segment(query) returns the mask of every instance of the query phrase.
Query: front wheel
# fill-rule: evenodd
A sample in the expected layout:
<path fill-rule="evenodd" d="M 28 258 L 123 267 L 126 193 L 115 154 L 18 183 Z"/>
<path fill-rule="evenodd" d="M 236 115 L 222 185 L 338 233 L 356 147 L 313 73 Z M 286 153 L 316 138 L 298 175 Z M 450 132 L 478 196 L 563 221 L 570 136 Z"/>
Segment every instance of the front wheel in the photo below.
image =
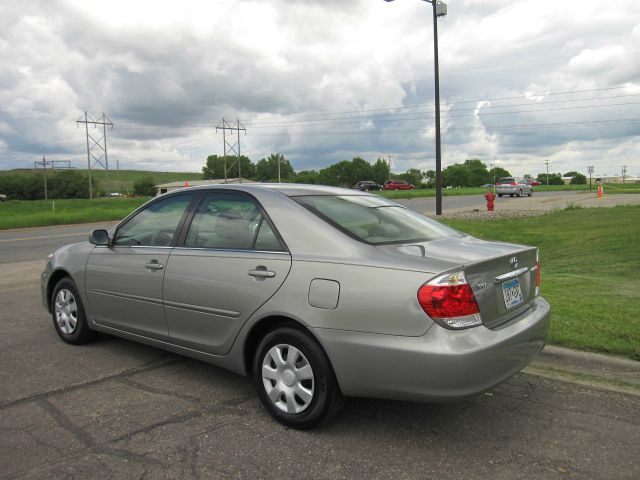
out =
<path fill-rule="evenodd" d="M 58 334 L 62 340 L 70 344 L 78 345 L 86 343 L 92 339 L 95 333 L 89 328 L 85 311 L 82 301 L 78 293 L 74 282 L 69 278 L 64 278 L 58 282 L 53 291 L 51 303 L 51 310 L 54 326 Z"/>
<path fill-rule="evenodd" d="M 263 339 L 258 347 L 253 367 L 258 395 L 263 405 L 273 418 L 286 426 L 299 429 L 307 429 L 333 417 L 341 402 L 341 394 L 331 366 L 323 350 L 309 335 L 295 328 L 289 327 L 282 327 L 268 333 Z"/>

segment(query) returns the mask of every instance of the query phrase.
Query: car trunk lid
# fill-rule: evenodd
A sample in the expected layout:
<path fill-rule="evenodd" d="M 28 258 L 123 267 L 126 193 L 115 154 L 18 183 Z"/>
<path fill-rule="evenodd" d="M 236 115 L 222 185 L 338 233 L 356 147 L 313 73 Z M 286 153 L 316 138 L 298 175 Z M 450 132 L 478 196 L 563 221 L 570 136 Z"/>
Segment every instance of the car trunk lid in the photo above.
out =
<path fill-rule="evenodd" d="M 431 268 L 434 274 L 440 274 L 462 268 L 476 298 L 484 325 L 489 328 L 496 328 L 512 319 L 528 308 L 536 296 L 537 248 L 501 242 L 486 241 L 469 236 L 460 236 L 427 242 L 399 245 L 390 245 L 377 247 L 394 257 L 403 258 L 405 265 L 407 256 L 422 257 Z M 421 263 L 416 259 L 416 268 Z"/>

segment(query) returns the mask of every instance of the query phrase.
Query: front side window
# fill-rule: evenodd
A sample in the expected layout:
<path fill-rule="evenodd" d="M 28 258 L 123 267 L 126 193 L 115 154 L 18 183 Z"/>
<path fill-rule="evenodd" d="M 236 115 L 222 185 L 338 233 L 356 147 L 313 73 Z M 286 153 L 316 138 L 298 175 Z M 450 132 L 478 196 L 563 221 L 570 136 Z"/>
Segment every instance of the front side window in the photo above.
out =
<path fill-rule="evenodd" d="M 113 244 L 117 246 L 171 246 L 179 223 L 193 197 L 192 195 L 179 195 L 155 202 L 137 214 L 118 229 Z"/>
<path fill-rule="evenodd" d="M 295 197 L 296 201 L 329 223 L 353 237 L 371 244 L 386 244 L 429 241 L 462 235 L 458 232 L 411 210 L 388 201 L 382 197 L 372 196 L 347 196 L 307 196 Z"/>
<path fill-rule="evenodd" d="M 282 246 L 255 202 L 247 196 L 224 193 L 211 193 L 204 198 L 198 208 L 188 231 L 184 246 L 194 248 L 208 248 L 279 251 L 283 251 Z"/>

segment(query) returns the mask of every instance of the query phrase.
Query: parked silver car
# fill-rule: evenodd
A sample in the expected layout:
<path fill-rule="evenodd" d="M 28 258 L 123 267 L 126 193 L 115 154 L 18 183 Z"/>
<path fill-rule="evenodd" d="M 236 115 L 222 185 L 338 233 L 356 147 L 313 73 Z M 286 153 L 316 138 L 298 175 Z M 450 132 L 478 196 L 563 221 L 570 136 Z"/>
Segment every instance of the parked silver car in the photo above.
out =
<path fill-rule="evenodd" d="M 526 195 L 530 197 L 533 195 L 533 187 L 522 178 L 506 177 L 502 177 L 496 183 L 496 192 L 498 196 L 509 195 L 512 197 L 516 195 L 519 197 Z"/>
<path fill-rule="evenodd" d="M 86 343 L 97 330 L 203 360 L 255 378 L 259 398 L 272 416 L 289 427 L 308 428 L 333 416 L 343 395 L 426 401 L 459 399 L 486 390 L 518 372 L 544 347 L 549 321 L 549 305 L 539 294 L 540 274 L 537 248 L 477 239 L 454 230 L 374 194 L 318 186 L 252 184 L 188 188 L 159 196 L 135 211 L 111 231 L 93 230 L 90 241 L 66 246 L 51 254 L 42 278 L 42 297 L 59 336 L 70 344 Z"/>

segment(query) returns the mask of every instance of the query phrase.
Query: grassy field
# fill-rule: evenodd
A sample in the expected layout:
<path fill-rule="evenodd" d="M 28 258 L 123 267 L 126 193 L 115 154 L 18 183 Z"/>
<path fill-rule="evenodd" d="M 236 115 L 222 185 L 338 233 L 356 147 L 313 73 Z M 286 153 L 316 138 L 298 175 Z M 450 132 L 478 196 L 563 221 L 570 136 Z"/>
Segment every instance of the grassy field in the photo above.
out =
<path fill-rule="evenodd" d="M 83 223 L 113 220 L 119 220 L 149 199 L 147 198 L 102 198 L 90 200 L 85 199 L 21 201 L 17 200 L 0 203 L 0 229 L 43 226 L 64 224 Z"/>
<path fill-rule="evenodd" d="M 576 208 L 558 211 L 539 217 L 477 221 L 450 219 L 444 221 L 455 228 L 479 237 L 534 245 L 540 248 L 542 272 L 542 294 L 552 305 L 552 323 L 549 340 L 556 344 L 595 351 L 622 354 L 640 361 L 640 206 L 619 206 L 614 208 Z"/>
<path fill-rule="evenodd" d="M 109 189 L 111 192 L 132 193 L 134 183 L 144 177 L 152 177 L 157 184 L 166 183 L 175 181 L 198 180 L 202 180 L 202 173 L 198 172 L 156 172 L 136 170 L 121 170 L 119 173 L 114 170 L 109 170 Z M 92 177 L 98 180 L 100 188 L 106 191 L 107 187 L 106 180 L 107 171 L 102 169 L 92 169 Z M 0 175 L 14 174 L 18 173 L 42 176 L 42 170 L 24 169 L 8 170 L 0 171 Z M 86 169 L 73 169 L 84 174 L 88 173 Z"/>

